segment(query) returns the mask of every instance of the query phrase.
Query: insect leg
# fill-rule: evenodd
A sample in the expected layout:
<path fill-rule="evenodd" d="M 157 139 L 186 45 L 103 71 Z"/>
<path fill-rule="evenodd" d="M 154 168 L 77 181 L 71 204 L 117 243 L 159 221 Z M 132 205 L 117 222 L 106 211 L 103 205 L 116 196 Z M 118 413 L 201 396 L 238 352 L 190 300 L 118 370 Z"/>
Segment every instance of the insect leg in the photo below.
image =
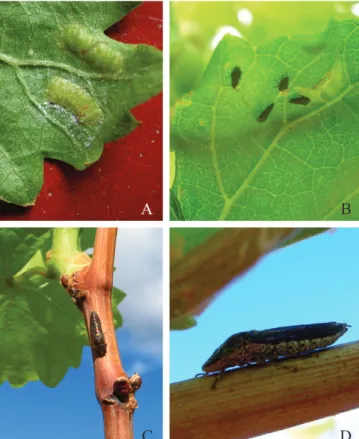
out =
<path fill-rule="evenodd" d="M 217 386 L 217 383 L 222 375 L 223 375 L 224 369 L 219 372 L 219 373 L 215 375 L 213 382 L 211 386 L 211 390 L 216 390 Z"/>

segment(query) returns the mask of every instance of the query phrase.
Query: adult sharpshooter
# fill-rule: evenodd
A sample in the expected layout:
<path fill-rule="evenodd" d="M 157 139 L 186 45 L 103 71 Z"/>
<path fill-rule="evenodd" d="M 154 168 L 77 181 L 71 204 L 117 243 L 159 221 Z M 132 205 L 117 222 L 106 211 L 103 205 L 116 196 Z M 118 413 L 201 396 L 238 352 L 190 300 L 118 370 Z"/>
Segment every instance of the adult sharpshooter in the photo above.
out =
<path fill-rule="evenodd" d="M 95 311 L 92 311 L 90 315 L 90 329 L 92 345 L 96 352 L 99 357 L 102 357 L 106 355 L 107 345 L 105 341 L 105 337 L 102 328 L 101 321 L 98 315 Z"/>
<path fill-rule="evenodd" d="M 228 368 L 238 366 L 242 366 L 254 363 L 264 363 L 267 361 L 283 358 L 293 357 L 312 352 L 319 348 L 323 348 L 332 344 L 345 333 L 350 325 L 343 323 L 330 322 L 324 323 L 282 327 L 259 331 L 254 330 L 235 334 L 229 337 L 220 347 L 216 349 L 212 355 L 203 365 L 202 369 L 205 373 L 218 372 L 222 372 Z"/>

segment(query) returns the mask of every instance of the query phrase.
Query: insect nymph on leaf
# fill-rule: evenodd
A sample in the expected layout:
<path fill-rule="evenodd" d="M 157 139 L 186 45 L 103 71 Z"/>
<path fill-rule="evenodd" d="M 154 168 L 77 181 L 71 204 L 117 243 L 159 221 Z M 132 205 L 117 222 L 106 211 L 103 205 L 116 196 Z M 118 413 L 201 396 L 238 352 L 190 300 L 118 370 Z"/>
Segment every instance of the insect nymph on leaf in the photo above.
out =
<path fill-rule="evenodd" d="M 308 97 L 304 96 L 300 96 L 298 97 L 297 97 L 290 99 L 289 100 L 290 103 L 300 105 L 305 105 L 309 104 L 311 100 Z"/>
<path fill-rule="evenodd" d="M 281 92 L 286 91 L 288 89 L 289 85 L 289 77 L 283 77 L 280 81 L 278 85 L 278 90 Z"/>
<path fill-rule="evenodd" d="M 93 68 L 98 71 L 107 73 L 120 74 L 123 68 L 123 55 L 112 48 L 111 41 L 99 33 L 80 25 L 71 25 L 65 27 L 63 30 L 63 38 L 66 49 L 76 54 Z"/>
<path fill-rule="evenodd" d="M 95 350 L 97 355 L 101 357 L 105 356 L 107 351 L 107 345 L 105 341 L 105 337 L 102 328 L 101 321 L 98 315 L 95 311 L 92 311 L 90 315 L 90 320 L 89 322 L 91 338 L 92 346 Z"/>
<path fill-rule="evenodd" d="M 242 74 L 241 69 L 237 66 L 232 70 L 231 75 L 231 85 L 234 90 L 238 85 L 240 78 Z"/>
<path fill-rule="evenodd" d="M 47 98 L 51 103 L 58 105 L 73 114 L 80 123 L 87 126 L 92 126 L 102 121 L 104 116 L 100 107 L 92 96 L 85 90 L 76 84 L 68 80 L 58 76 L 54 76 L 50 81 L 48 85 Z"/>
<path fill-rule="evenodd" d="M 218 348 L 214 352 L 208 360 L 202 365 L 202 370 L 207 374 L 213 372 L 222 372 L 228 368 L 238 366 L 245 366 L 253 363 L 258 364 L 262 364 L 272 360 L 296 357 L 304 354 L 308 354 L 319 348 L 324 348 L 331 345 L 346 332 L 350 326 L 344 323 L 329 322 L 325 323 L 281 327 L 259 331 L 240 332 L 231 336 Z"/>
<path fill-rule="evenodd" d="M 268 118 L 274 106 L 274 103 L 272 103 L 264 109 L 257 119 L 258 122 L 265 122 Z"/>

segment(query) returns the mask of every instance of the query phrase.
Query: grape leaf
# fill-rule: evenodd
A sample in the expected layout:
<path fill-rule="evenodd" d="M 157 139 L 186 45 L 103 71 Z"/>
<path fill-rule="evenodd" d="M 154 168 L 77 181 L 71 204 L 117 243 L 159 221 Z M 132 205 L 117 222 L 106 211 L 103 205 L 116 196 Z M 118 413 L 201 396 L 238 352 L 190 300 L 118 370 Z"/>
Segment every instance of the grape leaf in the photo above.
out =
<path fill-rule="evenodd" d="M 84 251 L 94 247 L 94 244 L 96 232 L 96 228 L 82 228 L 80 237 L 81 241 L 81 250 Z"/>
<path fill-rule="evenodd" d="M 181 206 L 177 198 L 171 189 L 170 194 L 170 220 L 178 221 L 182 221 L 185 220 L 185 219 L 181 210 Z"/>
<path fill-rule="evenodd" d="M 359 219 L 359 123 L 359 50 L 359 24 L 357 20 L 332 21 L 323 33 L 278 38 L 258 47 L 254 47 L 244 39 L 226 35 L 215 50 L 200 84 L 192 93 L 183 96 L 173 107 L 171 126 L 171 136 L 176 154 L 176 175 L 172 189 L 179 200 L 185 220 L 315 220 Z M 351 203 L 351 214 L 343 217 L 341 203 Z"/>
<path fill-rule="evenodd" d="M 61 160 L 81 170 L 98 160 L 103 150 L 104 143 L 126 135 L 139 124 L 132 115 L 130 109 L 158 93 L 162 86 L 162 53 L 151 46 L 123 44 L 105 36 L 104 31 L 138 5 L 138 2 L 6 2 L 0 4 L 2 36 L 0 46 L 0 113 L 0 199 L 19 205 L 30 205 L 34 203 L 43 183 L 43 162 L 45 158 Z"/>
<path fill-rule="evenodd" d="M 170 323 L 170 330 L 184 330 L 189 329 L 195 326 L 196 326 L 197 322 L 195 318 L 191 315 L 183 315 L 171 320 Z"/>
<path fill-rule="evenodd" d="M 41 266 L 44 261 L 44 255 L 51 247 L 51 229 L 46 229 L 10 229 L 2 229 L 0 236 L 0 329 L 2 336 L 0 342 L 0 383 L 8 380 L 13 387 L 23 386 L 29 381 L 41 380 L 47 386 L 54 387 L 61 381 L 70 366 L 76 368 L 80 366 L 83 346 L 89 345 L 86 329 L 81 312 L 75 306 L 66 291 L 60 284 L 59 280 L 47 279 L 40 275 L 36 275 L 18 285 L 12 281 L 12 277 L 31 258 L 34 266 Z M 114 324 L 116 328 L 122 326 L 122 318 L 117 307 L 126 295 L 120 290 L 113 288 L 112 295 L 112 305 Z M 90 245 L 91 229 L 87 229 L 82 236 L 86 240 L 86 245 Z"/>
<path fill-rule="evenodd" d="M 0 275 L 1 279 L 10 279 L 12 275 L 16 274 L 35 254 L 40 249 L 44 249 L 49 250 L 51 247 L 51 234 L 49 229 L 37 228 L 39 229 L 27 229 L 17 228 L 13 229 L 7 228 L 2 228 L 0 231 L 0 254 L 1 258 L 0 269 Z"/>

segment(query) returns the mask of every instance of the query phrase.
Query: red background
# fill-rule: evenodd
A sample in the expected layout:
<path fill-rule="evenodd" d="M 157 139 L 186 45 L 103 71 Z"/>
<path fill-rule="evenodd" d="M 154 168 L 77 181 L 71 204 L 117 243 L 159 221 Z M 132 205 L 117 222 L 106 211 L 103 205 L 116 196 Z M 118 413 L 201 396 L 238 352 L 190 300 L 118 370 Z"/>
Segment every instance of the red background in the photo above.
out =
<path fill-rule="evenodd" d="M 103 154 L 99 160 L 84 171 L 77 171 L 67 164 L 52 160 L 46 160 L 44 164 L 44 184 L 34 206 L 26 208 L 5 203 L 0 201 L 0 220 L 7 220 L 162 220 L 162 93 L 132 110 L 134 117 L 142 123 L 126 137 L 105 145 Z M 162 2 L 144 2 L 118 23 L 111 27 L 105 34 L 119 41 L 134 44 L 140 43 L 152 45 L 162 50 Z M 147 202 L 153 215 L 141 214 Z"/>

